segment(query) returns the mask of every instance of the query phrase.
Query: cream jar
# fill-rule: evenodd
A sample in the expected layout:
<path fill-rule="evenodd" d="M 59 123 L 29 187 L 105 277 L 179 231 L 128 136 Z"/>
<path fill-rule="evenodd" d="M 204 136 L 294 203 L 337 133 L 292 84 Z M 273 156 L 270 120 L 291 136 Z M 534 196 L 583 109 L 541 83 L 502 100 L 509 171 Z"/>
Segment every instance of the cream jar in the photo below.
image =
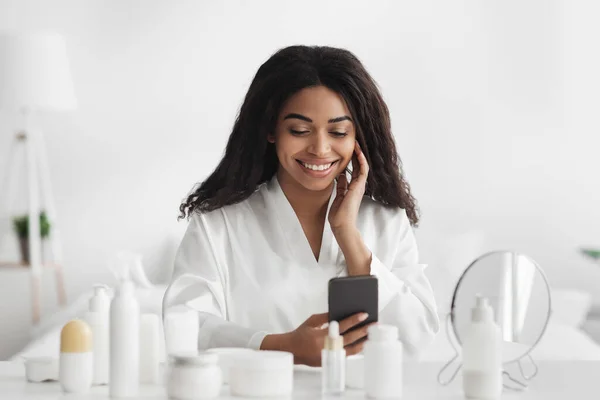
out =
<path fill-rule="evenodd" d="M 245 348 L 240 347 L 240 348 L 223 347 L 221 348 L 213 348 L 206 351 L 207 353 L 211 353 L 218 354 L 219 358 L 219 364 L 221 368 L 223 376 L 223 384 L 229 384 L 229 371 L 232 365 L 236 363 L 237 358 L 241 355 L 254 353 L 256 350 Z"/>
<path fill-rule="evenodd" d="M 55 357 L 33 357 L 29 358 L 25 358 L 24 362 L 26 373 L 26 379 L 30 382 L 35 382 L 54 381 L 58 380 L 59 374 L 59 359 Z"/>
<path fill-rule="evenodd" d="M 222 384 L 222 373 L 218 363 L 219 358 L 217 354 L 203 353 L 172 354 L 169 368 L 167 382 L 167 394 L 170 399 L 185 400 L 189 400 L 208 399 L 217 397 L 220 393 Z"/>
<path fill-rule="evenodd" d="M 231 394 L 235 396 L 250 397 L 284 397 L 291 396 L 293 389 L 293 356 L 290 352 L 272 351 L 266 351 L 264 350 L 251 353 L 237 355 L 234 363 L 230 366 L 229 375 L 229 384 Z"/>

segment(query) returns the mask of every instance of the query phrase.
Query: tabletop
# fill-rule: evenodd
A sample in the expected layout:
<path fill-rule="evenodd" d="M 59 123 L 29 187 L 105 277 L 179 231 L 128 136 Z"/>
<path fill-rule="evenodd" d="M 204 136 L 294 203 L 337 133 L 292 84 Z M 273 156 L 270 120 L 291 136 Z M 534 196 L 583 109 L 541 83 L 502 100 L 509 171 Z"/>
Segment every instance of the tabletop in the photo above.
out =
<path fill-rule="evenodd" d="M 520 392 L 505 390 L 502 399 L 535 399 L 545 400 L 562 399 L 577 400 L 600 399 L 600 361 L 548 361 L 539 363 L 539 374 L 532 379 L 527 390 Z M 404 363 L 403 380 L 403 399 L 464 399 L 461 389 L 460 373 L 449 386 L 442 386 L 437 383 L 437 375 L 443 364 L 432 362 Z M 58 382 L 31 383 L 26 381 L 22 362 L 0 362 L 0 398 L 15 400 L 43 400 L 74 399 L 73 395 L 63 394 Z M 294 375 L 294 391 L 292 399 L 314 399 L 320 397 L 320 377 L 319 370 L 310 370 L 296 367 Z M 160 385 L 141 385 L 137 400 L 148 399 L 167 399 L 165 388 Z M 87 395 L 76 395 L 77 400 L 94 399 L 94 400 L 109 399 L 107 386 L 93 387 Z M 366 397 L 363 391 L 349 389 L 339 399 L 353 399 Z M 229 395 L 228 387 L 224 384 L 220 399 L 240 399 Z"/>

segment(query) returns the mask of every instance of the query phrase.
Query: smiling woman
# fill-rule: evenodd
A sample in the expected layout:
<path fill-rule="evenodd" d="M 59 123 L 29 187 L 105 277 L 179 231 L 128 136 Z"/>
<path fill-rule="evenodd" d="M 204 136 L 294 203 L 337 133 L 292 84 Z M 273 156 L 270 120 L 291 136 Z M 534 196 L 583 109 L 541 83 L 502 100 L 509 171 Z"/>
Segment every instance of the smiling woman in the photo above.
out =
<path fill-rule="evenodd" d="M 318 365 L 327 330 L 327 284 L 330 278 L 348 275 L 375 275 L 378 279 L 379 321 L 397 326 L 407 350 L 418 350 L 430 341 L 439 328 L 436 307 L 431 288 L 420 264 L 412 228 L 418 221 L 415 201 L 404 178 L 391 129 L 389 112 L 375 83 L 358 59 L 347 50 L 328 47 L 293 46 L 278 51 L 261 66 L 251 84 L 234 125 L 222 160 L 210 176 L 193 190 L 180 207 L 181 217 L 189 217 L 190 223 L 177 254 L 171 286 L 179 289 L 165 308 L 184 304 L 198 311 L 200 316 L 199 347 L 243 347 L 284 350 L 293 353 L 296 363 Z M 350 329 L 368 317 L 358 313 L 339 322 L 347 354 L 361 352 L 368 326 Z"/>

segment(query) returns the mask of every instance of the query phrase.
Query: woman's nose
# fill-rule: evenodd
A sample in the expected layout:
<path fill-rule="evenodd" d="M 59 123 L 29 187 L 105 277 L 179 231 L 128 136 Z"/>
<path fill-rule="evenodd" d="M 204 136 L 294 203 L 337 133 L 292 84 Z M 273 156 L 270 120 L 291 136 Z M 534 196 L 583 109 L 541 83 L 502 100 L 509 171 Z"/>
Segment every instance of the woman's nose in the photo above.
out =
<path fill-rule="evenodd" d="M 308 150 L 313 154 L 319 157 L 323 157 L 329 154 L 331 147 L 329 142 L 329 138 L 323 134 L 319 133 L 315 135 L 314 134 L 312 139 Z"/>

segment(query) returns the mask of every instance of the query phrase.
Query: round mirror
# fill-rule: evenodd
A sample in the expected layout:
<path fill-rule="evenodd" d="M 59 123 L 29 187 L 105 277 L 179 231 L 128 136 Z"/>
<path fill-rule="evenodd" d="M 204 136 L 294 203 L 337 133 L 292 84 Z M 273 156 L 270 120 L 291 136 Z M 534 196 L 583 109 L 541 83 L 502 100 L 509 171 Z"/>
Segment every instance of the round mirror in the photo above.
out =
<path fill-rule="evenodd" d="M 502 357 L 504 363 L 516 361 L 529 354 L 539 341 L 545 330 L 550 316 L 551 304 L 550 288 L 544 273 L 537 263 L 527 256 L 514 252 L 504 251 L 488 253 L 478 258 L 465 270 L 454 291 L 451 307 L 451 322 L 456 338 L 461 346 L 471 320 L 471 313 L 477 294 L 487 297 L 494 311 L 494 317 L 502 333 L 503 340 Z"/>

